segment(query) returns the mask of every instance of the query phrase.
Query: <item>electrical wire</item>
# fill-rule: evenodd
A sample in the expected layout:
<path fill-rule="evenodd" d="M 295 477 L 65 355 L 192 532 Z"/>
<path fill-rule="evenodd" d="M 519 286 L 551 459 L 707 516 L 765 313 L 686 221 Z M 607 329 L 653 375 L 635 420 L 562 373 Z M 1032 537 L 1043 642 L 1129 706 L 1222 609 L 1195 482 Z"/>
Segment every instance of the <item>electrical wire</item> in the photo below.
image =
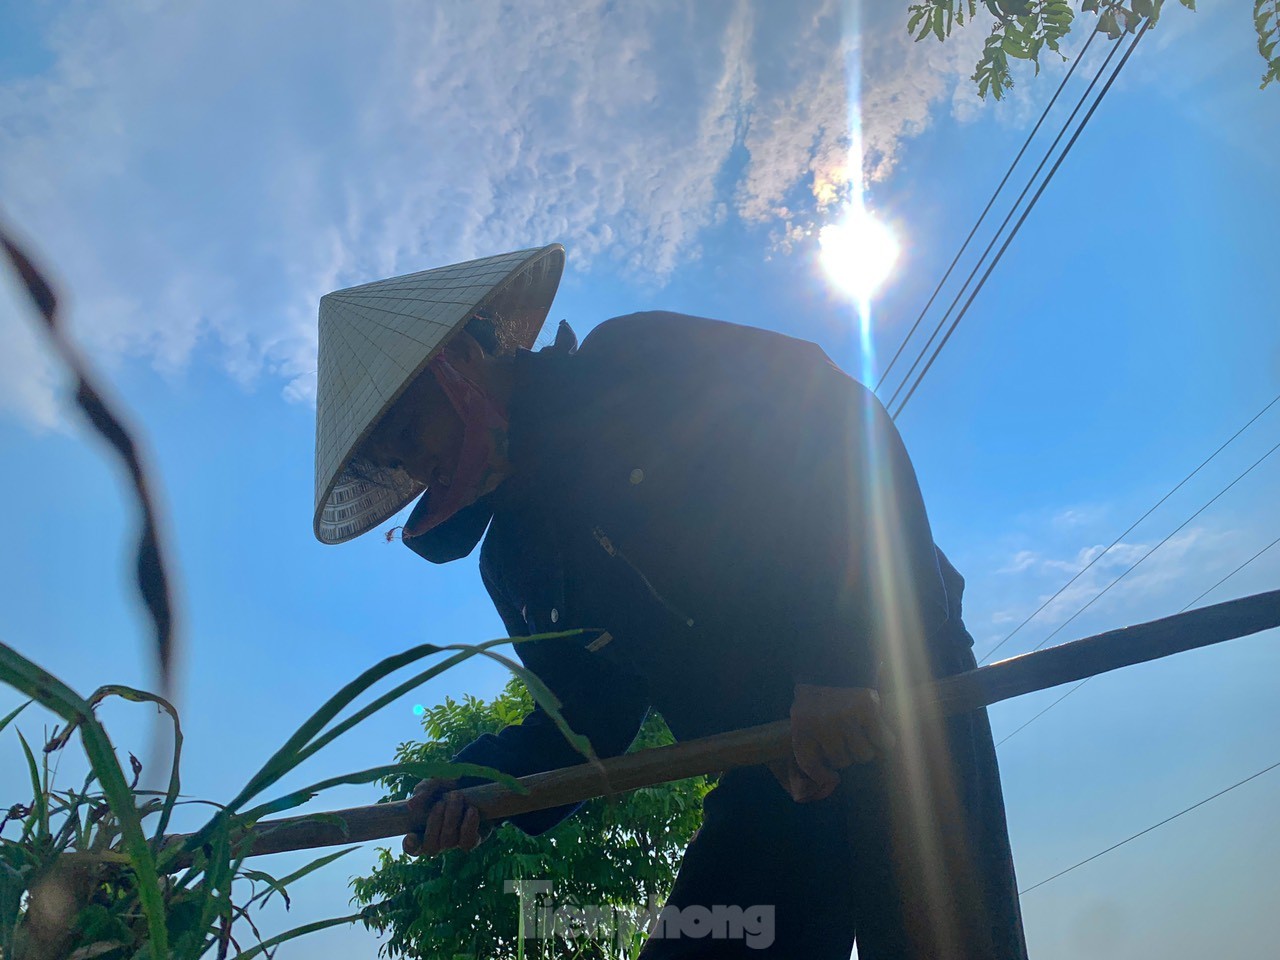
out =
<path fill-rule="evenodd" d="M 1151 24 L 1148 18 L 1137 32 L 1114 70 L 1068 142 L 987 268 L 915 380 L 910 389 L 890 416 L 897 420 L 933 365 L 1013 240 L 1101 103 Z M 1118 47 L 1114 47 L 1104 62 L 1103 70 Z M 963 294 L 963 287 L 956 300 Z"/>
<path fill-rule="evenodd" d="M 1185 611 L 1196 604 L 1223 584 L 1278 544 L 1280 544 L 1280 537 L 1264 547 L 1225 576 L 1181 609 Z"/>
<path fill-rule="evenodd" d="M 1185 612 L 1215 590 L 1280 543 L 1280 538 L 1277 538 L 1244 561 L 1182 608 L 1179 612 Z M 1047 706 L 997 742 L 996 747 L 998 748 L 1039 719 L 1077 691 L 1095 677 L 1088 677 L 1078 683 Z"/>
<path fill-rule="evenodd" d="M 1078 683 L 1050 704 L 996 743 L 997 748 L 1001 746 L 1077 691 L 1093 677 L 1088 677 Z"/>
<path fill-rule="evenodd" d="M 1280 394 L 1277 395 L 1154 504 L 1068 581 L 1062 587 L 985 654 L 979 662 L 984 664 L 1003 646 L 1033 620 L 1126 537 L 1130 533 L 1213 460 L 1261 417 L 1280 401 Z"/>
<path fill-rule="evenodd" d="M 924 344 L 918 352 L 910 367 L 885 405 L 890 406 L 894 403 L 905 386 L 910 382 L 912 375 L 923 360 L 934 340 L 940 332 L 966 290 L 993 249 L 995 245 L 1030 191 L 1056 149 L 1086 102 L 1119 48 L 1118 44 L 1111 48 L 1088 85 L 1019 194 L 966 278 L 945 312 Z M 924 312 L 908 334 L 908 339 L 913 333 L 924 316 Z M 906 346 L 905 341 L 899 351 L 899 355 Z M 1098 31 L 1096 27 L 1094 34 L 1090 36 L 1090 41 Z M 932 296 L 928 304 L 932 304 L 934 298 Z M 898 359 L 895 354 L 894 363 Z"/>
<path fill-rule="evenodd" d="M 881 374 L 872 391 L 877 393 L 898 361 L 973 239 L 1045 121 L 1099 32 L 1100 23 L 1093 30 L 1050 99 L 973 226 L 890 361 Z"/>
<path fill-rule="evenodd" d="M 1153 553 L 1166 543 L 1266 460 L 1280 448 L 1279 442 L 1227 485 L 1157 544 L 1144 553 L 1141 557 L 1115 578 L 1103 589 L 1036 645 L 1033 650 L 1040 650 L 1045 644 L 1107 593 Z"/>
<path fill-rule="evenodd" d="M 1029 887 L 1019 891 L 1019 896 L 1023 896 L 1105 855 L 1159 828 L 1265 774 L 1280 767 L 1280 762 L 1276 762 L 1198 802 L 1159 822 L 1150 826 L 1103 850 Z"/>

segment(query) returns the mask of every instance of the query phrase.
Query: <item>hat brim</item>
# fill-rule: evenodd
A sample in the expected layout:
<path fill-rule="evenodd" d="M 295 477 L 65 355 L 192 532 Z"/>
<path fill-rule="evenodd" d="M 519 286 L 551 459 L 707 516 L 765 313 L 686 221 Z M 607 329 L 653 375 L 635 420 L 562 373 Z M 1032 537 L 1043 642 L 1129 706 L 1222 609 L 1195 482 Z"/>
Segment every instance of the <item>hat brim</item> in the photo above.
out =
<path fill-rule="evenodd" d="M 436 315 L 406 340 L 415 362 L 405 366 L 402 358 L 375 355 L 369 360 L 370 348 L 355 354 L 357 370 L 334 369 L 336 362 L 326 356 L 326 330 L 337 322 L 326 318 L 326 312 L 350 311 L 360 302 L 361 315 L 369 313 L 371 300 L 386 300 L 385 280 L 328 294 L 321 302 L 321 374 L 317 402 L 317 492 L 313 526 L 317 540 L 332 545 L 356 538 L 399 512 L 427 489 L 402 471 L 372 468 L 353 469 L 353 459 L 379 423 L 428 364 L 478 311 L 484 311 L 498 324 L 500 341 L 526 349 L 531 348 L 545 322 L 564 270 L 565 253 L 562 245 L 555 244 L 524 252 L 510 271 L 480 291 L 472 285 L 470 296 L 444 301 L 450 308 L 444 325 Z M 400 303 L 429 305 L 432 313 L 438 315 L 441 301 L 432 299 L 432 276 L 452 268 L 443 268 L 402 279 L 423 278 L 410 297 L 402 284 L 395 299 Z M 357 397 L 366 413 L 345 418 L 334 431 L 331 423 L 339 418 L 324 390 L 331 381 L 342 398 Z M 453 287 L 442 288 L 439 296 L 448 296 L 458 287 L 457 272 L 471 266 L 484 267 L 497 257 L 458 265 L 448 276 Z M 377 381 L 377 388 L 353 389 L 347 381 L 353 376 Z M 340 330 L 332 333 L 334 353 L 350 349 Z M 397 326 L 405 327 L 406 310 L 396 309 Z"/>

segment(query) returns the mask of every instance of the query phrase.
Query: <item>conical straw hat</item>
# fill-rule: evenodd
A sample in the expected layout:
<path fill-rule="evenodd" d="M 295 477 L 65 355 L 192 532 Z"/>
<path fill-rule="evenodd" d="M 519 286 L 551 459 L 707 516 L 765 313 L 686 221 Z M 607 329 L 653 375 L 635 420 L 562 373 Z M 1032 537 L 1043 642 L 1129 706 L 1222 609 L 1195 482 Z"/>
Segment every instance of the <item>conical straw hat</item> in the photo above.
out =
<path fill-rule="evenodd" d="M 396 513 L 426 489 L 401 470 L 354 470 L 351 460 L 388 410 L 448 339 L 481 309 L 498 320 L 505 338 L 529 349 L 535 341 L 556 292 L 564 264 L 564 247 L 555 244 L 484 258 L 344 289 L 327 294 L 320 300 L 314 532 L 323 543 L 340 543 L 362 534 Z"/>

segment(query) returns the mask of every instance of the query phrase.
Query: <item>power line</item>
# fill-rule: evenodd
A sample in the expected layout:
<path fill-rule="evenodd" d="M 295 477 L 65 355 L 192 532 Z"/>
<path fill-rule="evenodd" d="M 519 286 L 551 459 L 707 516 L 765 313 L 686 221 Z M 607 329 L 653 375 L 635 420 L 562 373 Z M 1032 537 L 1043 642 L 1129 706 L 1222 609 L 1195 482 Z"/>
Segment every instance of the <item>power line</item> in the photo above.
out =
<path fill-rule="evenodd" d="M 1118 44 L 1111 47 L 1106 57 L 1052 142 L 985 248 L 949 306 L 929 337 L 919 351 L 907 372 L 886 405 L 893 405 L 902 390 L 910 381 L 912 376 L 959 301 L 964 292 L 973 281 L 977 273 L 1024 200 L 1087 100 L 1119 48 Z M 1096 26 L 1094 33 L 1089 36 L 1091 41 L 1098 31 Z M 899 352 L 907 346 L 905 340 Z M 910 333 L 915 331 L 918 321 Z M 933 296 L 929 302 L 933 302 Z"/>
<path fill-rule="evenodd" d="M 1055 707 L 1082 687 L 1088 680 L 1094 678 L 1090 677 L 1082 680 L 1050 704 L 996 743 L 997 748 L 1001 746 Z"/>
<path fill-rule="evenodd" d="M 1150 826 L 1103 850 L 1019 892 L 1019 896 L 1024 896 L 1032 891 L 1081 867 L 1153 831 L 1275 769 L 1280 767 L 1279 761 L 1241 780 L 1157 823 Z"/>
<path fill-rule="evenodd" d="M 976 221 L 889 363 L 881 374 L 873 389 L 877 394 L 930 309 L 1009 180 L 1082 60 L 1099 31 L 1100 23 L 1090 34 L 1013 160 Z"/>
<path fill-rule="evenodd" d="M 1193 606 L 1224 583 L 1278 544 L 1280 543 L 1279 537 L 1260 550 L 1186 605 L 1182 610 L 1186 610 Z"/>
<path fill-rule="evenodd" d="M 969 308 L 1047 187 L 1110 89 L 1114 82 L 1150 26 L 1149 18 L 1136 33 L 1118 64 L 1081 122 L 1005 240 L 915 380 L 910 389 L 891 416 L 896 420 L 901 414 L 966 314 Z M 1113 48 L 1103 66 L 1108 62 L 1118 47 Z"/>
<path fill-rule="evenodd" d="M 1186 611 L 1278 544 L 1280 544 L 1280 538 L 1277 538 L 1243 562 L 1182 608 L 1180 612 Z M 1089 677 L 1081 681 L 996 743 L 997 747 L 1001 746 L 1062 702 L 1095 677 Z"/>
<path fill-rule="evenodd" d="M 1278 544 L 1280 544 L 1280 536 L 1242 563 L 1182 608 L 1180 612 L 1185 612 L 1230 579 Z M 1001 746 L 1062 702 L 1094 678 L 1090 677 L 1079 682 L 1058 698 L 996 743 L 997 747 Z"/>
<path fill-rule="evenodd" d="M 1280 448 L 1279 442 L 1269 450 L 1196 511 L 1162 540 L 1144 554 L 1078 610 L 1032 649 L 1038 650 L 1070 623 L 1105 595 L 1139 565 L 1231 489 Z"/>
<path fill-rule="evenodd" d="M 1058 590 L 982 657 L 980 663 L 984 663 L 1060 596 L 1129 534 L 1214 459 L 1272 407 L 1280 401 L 1280 394 L 1278 394 L 1162 497 Z"/>

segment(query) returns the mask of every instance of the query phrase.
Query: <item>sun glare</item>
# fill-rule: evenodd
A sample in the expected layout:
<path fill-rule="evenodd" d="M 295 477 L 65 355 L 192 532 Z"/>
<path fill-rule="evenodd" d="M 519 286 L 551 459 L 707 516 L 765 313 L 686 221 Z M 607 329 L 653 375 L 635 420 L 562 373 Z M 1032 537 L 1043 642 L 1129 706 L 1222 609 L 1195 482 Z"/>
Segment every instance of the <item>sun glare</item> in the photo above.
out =
<path fill-rule="evenodd" d="M 899 255 L 899 243 L 890 229 L 865 210 L 852 208 L 841 221 L 823 227 L 819 232 L 820 260 L 832 283 L 847 295 L 861 302 L 867 302 L 887 278 Z"/>

